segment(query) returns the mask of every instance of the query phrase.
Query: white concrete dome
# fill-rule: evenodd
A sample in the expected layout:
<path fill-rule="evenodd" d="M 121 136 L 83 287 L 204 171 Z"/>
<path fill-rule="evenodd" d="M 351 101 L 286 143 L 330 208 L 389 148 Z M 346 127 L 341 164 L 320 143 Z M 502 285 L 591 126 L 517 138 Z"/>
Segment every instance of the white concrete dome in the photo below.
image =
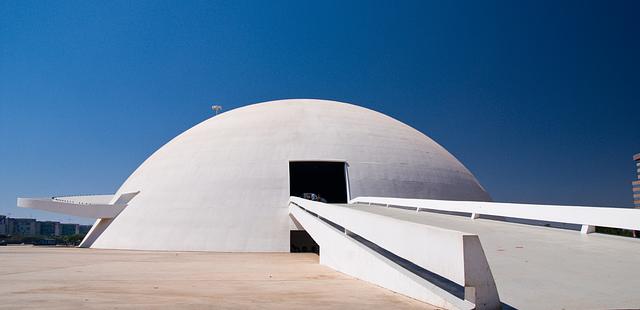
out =
<path fill-rule="evenodd" d="M 291 228 L 287 201 L 290 195 L 289 162 L 294 161 L 325 161 L 346 162 L 348 197 L 371 196 L 489 201 L 489 196 L 469 171 L 453 156 L 430 138 L 407 125 L 385 115 L 359 106 L 326 100 L 294 99 L 267 102 L 238 108 L 213 117 L 182 133 L 155 152 L 125 181 L 116 194 L 141 191 L 104 230 L 91 245 L 95 248 L 220 251 L 289 251 L 289 232 Z"/>

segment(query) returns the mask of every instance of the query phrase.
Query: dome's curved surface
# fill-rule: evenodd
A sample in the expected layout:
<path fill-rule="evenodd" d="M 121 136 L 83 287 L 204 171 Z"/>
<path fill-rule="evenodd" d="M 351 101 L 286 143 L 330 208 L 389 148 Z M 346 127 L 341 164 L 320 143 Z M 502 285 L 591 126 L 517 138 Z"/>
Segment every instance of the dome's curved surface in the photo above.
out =
<path fill-rule="evenodd" d="M 289 222 L 287 201 L 289 196 L 289 161 L 304 160 L 331 160 L 348 162 L 350 197 L 375 196 L 487 201 L 491 199 L 471 173 L 453 156 L 437 143 L 418 131 L 392 118 L 366 108 L 333 101 L 297 99 L 267 102 L 239 108 L 208 119 L 181 134 L 155 152 L 127 179 L 116 194 L 141 191 L 98 237 L 91 247 L 100 248 L 223 251 L 289 251 Z"/>

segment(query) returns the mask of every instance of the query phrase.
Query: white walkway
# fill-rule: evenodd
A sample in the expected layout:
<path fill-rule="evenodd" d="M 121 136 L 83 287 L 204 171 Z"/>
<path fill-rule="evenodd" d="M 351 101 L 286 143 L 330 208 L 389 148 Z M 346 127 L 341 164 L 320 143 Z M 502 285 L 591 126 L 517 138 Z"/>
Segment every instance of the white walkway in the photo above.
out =
<path fill-rule="evenodd" d="M 505 304 L 520 309 L 621 309 L 640 308 L 640 239 L 627 238 L 594 233 L 586 235 L 577 231 L 535 226 L 449 215 L 374 206 L 353 204 L 346 207 L 418 223 L 475 234 L 479 236 L 499 292 L 500 299 Z"/>

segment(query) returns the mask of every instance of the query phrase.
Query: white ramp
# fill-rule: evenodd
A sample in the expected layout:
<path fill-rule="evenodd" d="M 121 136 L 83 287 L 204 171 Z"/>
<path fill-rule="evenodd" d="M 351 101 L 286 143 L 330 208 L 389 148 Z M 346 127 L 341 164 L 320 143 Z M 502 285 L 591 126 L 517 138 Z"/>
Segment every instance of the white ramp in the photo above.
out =
<path fill-rule="evenodd" d="M 398 220 L 390 217 L 376 215 L 341 206 L 326 204 L 290 197 L 290 216 L 305 229 L 320 246 L 320 263 L 342 272 L 436 306 L 448 309 L 497 309 L 501 306 L 496 287 L 478 237 L 472 234 Z"/>
<path fill-rule="evenodd" d="M 518 309 L 640 309 L 640 239 L 592 233 L 584 234 L 579 231 L 540 226 L 535 226 L 482 218 L 485 214 L 531 220 L 549 220 L 586 226 L 603 225 L 640 229 L 640 210 L 607 208 L 535 205 L 476 202 L 467 202 L 371 197 L 361 197 L 353 200 L 363 203 L 343 206 L 364 212 L 446 229 L 465 231 L 479 236 L 503 303 Z M 426 211 L 466 212 L 465 216 L 426 212 Z M 416 213 L 416 207 L 422 211 Z"/>

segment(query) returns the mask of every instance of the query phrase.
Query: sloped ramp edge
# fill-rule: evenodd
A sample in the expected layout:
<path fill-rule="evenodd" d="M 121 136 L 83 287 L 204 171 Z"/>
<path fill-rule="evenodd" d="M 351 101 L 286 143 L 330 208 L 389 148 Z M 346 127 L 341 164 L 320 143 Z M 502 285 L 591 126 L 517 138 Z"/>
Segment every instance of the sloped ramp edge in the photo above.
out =
<path fill-rule="evenodd" d="M 500 309 L 500 301 L 493 283 L 494 292 L 486 292 L 486 288 L 477 287 L 485 292 L 476 292 L 475 287 L 471 287 L 475 274 L 463 275 L 469 278 L 464 289 L 464 297 L 457 296 L 439 286 L 428 281 L 356 240 L 348 229 L 340 230 L 334 223 L 328 222 L 316 214 L 303 208 L 294 202 L 289 205 L 290 216 L 301 224 L 304 228 L 320 246 L 320 263 L 341 272 L 438 307 L 449 309 Z M 470 254 L 482 250 L 477 236 L 464 236 L 465 247 L 471 257 L 460 257 L 460 261 L 465 261 L 469 258 L 476 258 L 476 254 Z M 484 266 L 472 266 L 475 268 Z M 492 277 L 489 281 L 494 282 Z M 488 268 L 488 263 L 484 268 Z"/>

